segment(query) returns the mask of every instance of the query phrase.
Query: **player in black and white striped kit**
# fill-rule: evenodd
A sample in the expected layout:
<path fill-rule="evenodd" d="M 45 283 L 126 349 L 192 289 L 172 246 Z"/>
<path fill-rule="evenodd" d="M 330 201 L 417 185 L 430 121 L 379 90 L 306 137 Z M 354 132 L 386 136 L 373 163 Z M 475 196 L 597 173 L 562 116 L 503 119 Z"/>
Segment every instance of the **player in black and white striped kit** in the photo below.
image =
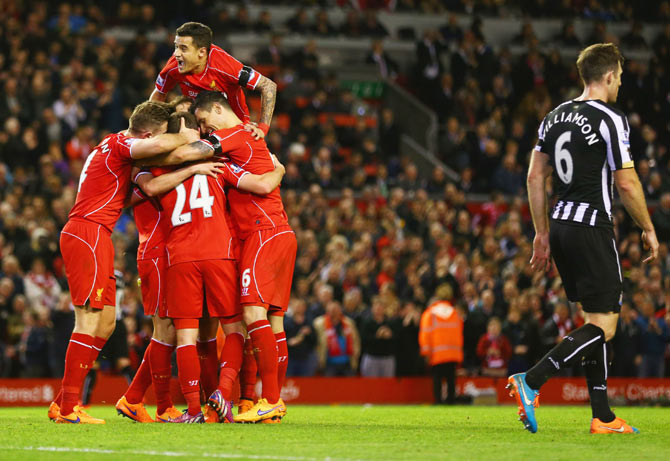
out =
<path fill-rule="evenodd" d="M 581 51 L 577 64 L 585 89 L 579 98 L 565 102 L 554 109 L 544 119 L 538 131 L 538 143 L 532 154 L 528 175 L 528 196 L 536 234 L 533 244 L 532 269 L 542 271 L 549 268 L 553 256 L 569 299 L 574 302 L 580 302 L 586 315 L 586 324 L 570 333 L 528 372 L 510 376 L 508 387 L 517 398 L 522 422 L 532 433 L 537 430 L 534 409 L 541 386 L 561 369 L 581 362 L 584 367 L 592 408 L 591 433 L 632 433 L 638 431 L 613 414 L 609 406 L 607 395 L 607 373 L 611 356 L 608 342 L 615 334 L 622 297 L 622 276 L 613 228 L 612 212 L 613 188 L 615 184 L 625 208 L 642 230 L 642 241 L 650 253 L 645 262 L 656 259 L 659 245 L 647 208 L 643 191 L 634 167 L 629 147 L 629 124 L 624 114 L 610 104 L 616 101 L 621 79 L 623 58 L 614 44 L 595 44 Z M 551 174 L 558 201 L 552 210 L 548 210 L 545 183 Z"/>

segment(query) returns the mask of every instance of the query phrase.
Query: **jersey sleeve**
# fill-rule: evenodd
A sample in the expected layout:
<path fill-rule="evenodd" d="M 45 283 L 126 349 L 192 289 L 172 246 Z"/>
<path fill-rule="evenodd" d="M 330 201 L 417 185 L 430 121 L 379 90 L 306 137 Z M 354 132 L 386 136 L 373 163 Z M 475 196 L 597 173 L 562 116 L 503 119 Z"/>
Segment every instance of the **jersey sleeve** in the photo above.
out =
<path fill-rule="evenodd" d="M 546 116 L 542 121 L 538 130 L 538 140 L 534 150 L 545 153 L 549 153 L 544 150 L 545 132 L 545 126 Z"/>
<path fill-rule="evenodd" d="M 608 165 L 612 171 L 628 168 L 632 168 L 634 165 L 632 158 L 629 139 L 630 129 L 626 115 L 616 113 L 609 111 L 612 113 L 606 113 L 600 124 L 599 131 L 606 144 Z"/>
<path fill-rule="evenodd" d="M 254 90 L 262 75 L 249 66 L 244 65 L 239 61 L 229 54 L 222 50 L 216 50 L 212 59 L 213 63 L 212 68 L 219 71 L 220 77 L 229 82 L 240 86 L 247 89 Z"/>
<path fill-rule="evenodd" d="M 131 151 L 133 143 L 138 139 L 134 138 L 130 138 L 122 135 L 118 135 L 115 145 L 116 147 L 116 151 L 120 157 L 127 160 L 131 160 L 132 156 Z"/>
<path fill-rule="evenodd" d="M 250 173 L 232 162 L 225 162 L 224 164 L 222 178 L 225 183 L 234 187 L 238 189 L 241 179 L 246 175 Z"/>
<path fill-rule="evenodd" d="M 156 80 L 155 85 L 156 90 L 163 94 L 168 93 L 177 84 L 177 80 L 172 76 L 177 70 L 177 63 L 175 58 L 172 55 L 165 66 L 160 72 Z"/>

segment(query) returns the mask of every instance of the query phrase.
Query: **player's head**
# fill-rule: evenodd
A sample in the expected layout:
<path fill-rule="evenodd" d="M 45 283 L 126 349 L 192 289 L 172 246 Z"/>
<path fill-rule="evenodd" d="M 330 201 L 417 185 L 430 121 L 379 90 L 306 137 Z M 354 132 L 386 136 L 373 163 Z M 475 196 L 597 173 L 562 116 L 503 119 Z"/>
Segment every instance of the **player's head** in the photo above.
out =
<path fill-rule="evenodd" d="M 181 128 L 181 120 L 184 119 L 184 123 L 186 128 L 194 129 L 198 130 L 198 125 L 195 116 L 189 112 L 181 111 L 179 112 L 175 112 L 171 114 L 168 121 L 167 130 L 168 133 L 178 133 Z"/>
<path fill-rule="evenodd" d="M 206 25 L 196 22 L 186 22 L 176 30 L 175 42 L 175 48 L 173 55 L 177 61 L 178 67 L 178 71 L 183 74 L 192 72 L 200 67 L 206 62 L 212 42 L 213 34 L 211 29 Z"/>
<path fill-rule="evenodd" d="M 175 112 L 188 112 L 191 106 L 193 100 L 186 96 L 181 95 L 175 98 L 169 103 Z"/>
<path fill-rule="evenodd" d="M 621 76 L 624 59 L 616 45 L 609 43 L 600 43 L 589 46 L 581 51 L 577 60 L 577 65 L 579 73 L 585 87 L 596 84 L 604 86 L 607 92 L 607 102 L 615 102 L 617 98 L 619 88 L 621 84 Z"/>
<path fill-rule="evenodd" d="M 214 91 L 203 91 L 198 94 L 193 103 L 190 110 L 195 115 L 202 134 L 208 134 L 216 130 L 233 127 L 241 122 L 232 110 L 227 99 L 223 93 Z"/>
<path fill-rule="evenodd" d="M 134 137 L 142 138 L 146 138 L 165 133 L 167 129 L 167 123 L 172 111 L 170 107 L 167 103 L 152 101 L 145 101 L 135 107 L 129 121 L 129 130 Z"/>

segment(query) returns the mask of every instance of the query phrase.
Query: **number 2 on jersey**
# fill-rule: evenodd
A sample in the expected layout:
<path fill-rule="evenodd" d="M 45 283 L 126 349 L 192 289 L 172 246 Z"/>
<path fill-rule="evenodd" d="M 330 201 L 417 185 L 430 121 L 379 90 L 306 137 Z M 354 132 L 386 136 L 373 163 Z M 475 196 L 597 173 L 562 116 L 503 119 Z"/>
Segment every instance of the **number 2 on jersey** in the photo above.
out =
<path fill-rule="evenodd" d="M 212 207 L 214 203 L 214 197 L 210 195 L 208 184 L 207 177 L 203 175 L 194 175 L 189 196 L 189 205 L 190 211 L 184 213 L 183 211 L 186 200 L 186 189 L 183 183 L 178 185 L 175 189 L 177 193 L 177 197 L 174 209 L 171 217 L 172 225 L 177 226 L 188 223 L 192 221 L 192 211 L 199 208 L 202 209 L 204 218 L 208 218 L 212 217 Z"/>
<path fill-rule="evenodd" d="M 557 174 L 563 183 L 570 184 L 573 176 L 573 160 L 569 151 L 563 147 L 566 143 L 571 141 L 571 131 L 566 131 L 557 138 L 555 146 L 555 162 Z"/>

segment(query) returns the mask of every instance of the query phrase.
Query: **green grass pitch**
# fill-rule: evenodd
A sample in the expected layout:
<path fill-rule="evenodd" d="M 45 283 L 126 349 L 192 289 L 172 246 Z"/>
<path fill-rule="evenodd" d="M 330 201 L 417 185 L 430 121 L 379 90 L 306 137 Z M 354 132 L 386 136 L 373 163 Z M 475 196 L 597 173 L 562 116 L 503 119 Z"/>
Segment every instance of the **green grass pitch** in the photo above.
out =
<path fill-rule="evenodd" d="M 640 435 L 589 435 L 590 411 L 589 407 L 542 407 L 537 410 L 539 429 L 537 434 L 528 433 L 517 420 L 514 406 L 483 407 L 385 406 L 300 406 L 294 405 L 281 425 L 184 425 L 138 424 L 117 415 L 113 407 L 94 407 L 89 411 L 93 416 L 107 418 L 106 426 L 66 426 L 48 422 L 45 408 L 0 408 L 0 459 L 33 461 L 39 459 L 89 459 L 99 461 L 110 459 L 183 459 L 208 458 L 300 461 L 325 459 L 338 460 L 515 459 L 519 461 L 553 459 L 576 461 L 592 459 L 608 461 L 616 459 L 670 459 L 670 408 L 620 408 L 617 414 L 642 430 Z"/>

